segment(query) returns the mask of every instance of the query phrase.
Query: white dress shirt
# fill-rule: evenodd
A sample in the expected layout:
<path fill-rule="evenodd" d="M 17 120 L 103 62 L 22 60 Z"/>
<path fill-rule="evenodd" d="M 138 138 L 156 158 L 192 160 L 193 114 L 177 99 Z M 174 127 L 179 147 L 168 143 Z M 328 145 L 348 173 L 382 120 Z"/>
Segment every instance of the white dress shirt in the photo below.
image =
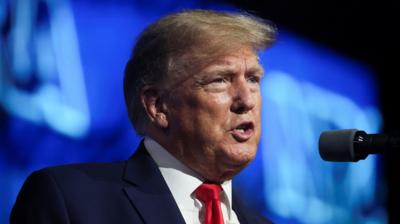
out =
<path fill-rule="evenodd" d="M 186 223 L 189 224 L 201 224 L 204 217 L 202 208 L 203 208 L 202 202 L 195 197 L 194 192 L 204 181 L 200 176 L 173 156 L 158 143 L 149 137 L 145 137 L 144 144 L 149 153 L 155 161 L 173 196 Z M 232 182 L 231 180 L 221 183 L 223 190 L 221 193 L 221 207 L 225 224 L 239 224 L 238 218 L 232 208 Z"/>

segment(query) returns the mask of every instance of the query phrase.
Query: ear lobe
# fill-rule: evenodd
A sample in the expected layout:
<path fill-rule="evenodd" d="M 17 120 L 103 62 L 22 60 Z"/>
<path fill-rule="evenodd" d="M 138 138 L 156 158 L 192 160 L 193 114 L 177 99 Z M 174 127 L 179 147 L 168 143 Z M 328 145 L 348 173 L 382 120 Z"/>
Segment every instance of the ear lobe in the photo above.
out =
<path fill-rule="evenodd" d="M 150 122 L 161 128 L 167 128 L 168 126 L 167 111 L 166 105 L 165 105 L 161 96 L 161 91 L 154 86 L 146 86 L 142 88 L 141 93 L 141 97 L 142 105 L 143 105 L 147 113 Z"/>

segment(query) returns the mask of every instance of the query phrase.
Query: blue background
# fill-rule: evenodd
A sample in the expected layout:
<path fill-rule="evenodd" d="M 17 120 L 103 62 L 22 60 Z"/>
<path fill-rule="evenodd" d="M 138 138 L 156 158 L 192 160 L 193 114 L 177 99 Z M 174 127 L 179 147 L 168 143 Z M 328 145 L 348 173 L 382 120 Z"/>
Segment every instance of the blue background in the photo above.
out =
<path fill-rule="evenodd" d="M 2 31 L 0 42 L 0 103 L 1 107 L 0 122 L 0 223 L 7 223 L 9 212 L 17 194 L 26 177 L 34 170 L 53 165 L 82 162 L 98 162 L 124 160 L 134 151 L 140 139 L 135 134 L 129 122 L 124 104 L 122 88 L 123 70 L 137 36 L 141 30 L 159 17 L 183 9 L 198 8 L 238 10 L 230 6 L 217 4 L 207 1 L 152 1 L 151 5 L 143 1 L 92 1 L 88 0 L 32 1 L 10 1 L 0 0 L 0 24 Z M 387 215 L 384 207 L 385 195 L 384 183 L 380 175 L 379 158 L 373 157 L 355 164 L 333 163 L 323 162 L 318 156 L 317 143 L 320 131 L 331 129 L 357 128 L 370 132 L 379 132 L 382 123 L 378 105 L 377 92 L 371 69 L 362 64 L 302 39 L 290 32 L 280 29 L 277 44 L 260 55 L 267 74 L 262 82 L 263 108 L 263 130 L 257 158 L 248 168 L 236 178 L 234 184 L 248 200 L 249 204 L 277 223 L 387 223 Z"/>

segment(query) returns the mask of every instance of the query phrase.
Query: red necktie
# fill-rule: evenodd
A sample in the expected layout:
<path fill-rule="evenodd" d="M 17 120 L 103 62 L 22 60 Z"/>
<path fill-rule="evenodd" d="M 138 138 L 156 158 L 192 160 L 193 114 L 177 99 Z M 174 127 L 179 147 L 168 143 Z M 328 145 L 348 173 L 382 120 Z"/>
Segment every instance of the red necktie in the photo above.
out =
<path fill-rule="evenodd" d="M 207 183 L 204 183 L 198 187 L 195 191 L 196 198 L 203 202 L 203 204 L 205 208 L 205 215 L 204 224 L 224 224 L 222 212 L 221 207 L 220 193 L 222 189 L 220 185 Z"/>

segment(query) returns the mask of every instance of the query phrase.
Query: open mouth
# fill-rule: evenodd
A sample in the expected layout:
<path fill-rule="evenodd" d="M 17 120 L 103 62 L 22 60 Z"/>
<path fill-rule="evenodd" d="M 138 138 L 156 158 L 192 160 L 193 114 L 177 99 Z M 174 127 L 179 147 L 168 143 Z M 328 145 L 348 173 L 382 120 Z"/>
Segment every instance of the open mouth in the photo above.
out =
<path fill-rule="evenodd" d="M 251 138 L 254 132 L 254 124 L 251 122 L 244 122 L 242 123 L 233 129 L 232 129 L 231 133 L 232 135 L 237 141 L 242 142 L 246 141 Z"/>

